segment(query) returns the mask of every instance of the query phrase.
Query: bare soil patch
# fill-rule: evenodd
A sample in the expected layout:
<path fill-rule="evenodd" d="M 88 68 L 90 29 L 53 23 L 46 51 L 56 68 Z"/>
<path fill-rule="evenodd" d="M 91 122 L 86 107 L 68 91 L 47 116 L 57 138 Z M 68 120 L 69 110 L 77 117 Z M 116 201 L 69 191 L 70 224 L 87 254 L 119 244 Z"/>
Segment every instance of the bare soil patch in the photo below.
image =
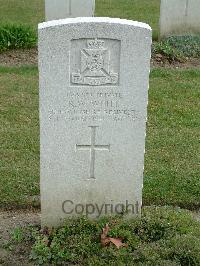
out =
<path fill-rule="evenodd" d="M 0 53 L 0 66 L 6 66 L 13 67 L 11 66 L 32 65 L 37 65 L 38 61 L 38 53 L 37 48 L 34 48 L 30 49 L 20 49 L 7 51 L 3 53 Z M 168 61 L 166 57 L 160 54 L 157 54 L 152 58 L 151 63 L 151 67 L 154 68 L 160 67 L 167 68 L 200 68 L 200 58 L 188 58 L 186 61 L 182 62 L 175 61 L 171 62 Z"/>
<path fill-rule="evenodd" d="M 38 55 L 37 48 L 33 48 L 29 49 L 22 49 L 12 50 L 1 53 L 0 54 L 0 66 L 10 66 L 10 67 L 14 66 L 27 65 L 37 65 L 38 61 Z"/>
<path fill-rule="evenodd" d="M 24 227 L 30 225 L 39 225 L 40 223 L 40 211 L 38 210 L 22 210 L 18 211 L 6 211 L 0 212 L 0 265 L 6 265 L 13 266 L 11 265 L 22 266 L 34 265 L 29 262 L 29 256 L 30 248 L 32 247 L 27 247 L 26 245 L 22 245 L 22 244 L 17 247 L 16 250 L 10 250 L 9 246 L 8 245 L 8 241 L 10 241 L 10 235 L 13 230 L 18 227 Z"/>
<path fill-rule="evenodd" d="M 181 68 L 185 69 L 190 68 L 200 68 L 200 58 L 188 58 L 184 61 L 180 62 L 181 61 L 174 61 L 170 62 L 166 57 L 160 54 L 156 54 L 151 60 L 151 67 L 156 68 L 160 67 L 167 68 L 174 68 L 176 69 Z"/>

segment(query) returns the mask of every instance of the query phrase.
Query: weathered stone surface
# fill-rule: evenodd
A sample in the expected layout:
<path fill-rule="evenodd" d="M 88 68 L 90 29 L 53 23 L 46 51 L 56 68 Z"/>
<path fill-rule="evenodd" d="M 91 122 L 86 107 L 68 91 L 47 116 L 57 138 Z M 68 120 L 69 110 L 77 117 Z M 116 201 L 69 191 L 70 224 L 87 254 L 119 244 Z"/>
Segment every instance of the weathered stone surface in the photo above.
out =
<path fill-rule="evenodd" d="M 45 11 L 46 21 L 60 19 L 78 17 L 90 17 L 94 16 L 95 6 L 95 0 L 45 0 Z"/>
<path fill-rule="evenodd" d="M 139 215 L 142 201 L 142 193 L 144 158 L 146 120 L 147 116 L 148 87 L 149 79 L 151 42 L 151 29 L 147 24 L 125 20 L 105 18 L 75 18 L 48 22 L 39 25 L 39 59 L 40 81 L 40 115 L 41 137 L 41 191 L 42 225 L 59 225 L 63 219 L 80 214 L 85 214 L 95 218 L 110 213 L 118 213 L 124 211 L 123 205 L 133 204 L 127 208 L 131 215 Z"/>
<path fill-rule="evenodd" d="M 170 36 L 171 35 L 176 35 L 195 34 L 199 34 L 200 32 L 200 0 L 161 0 L 160 19 L 160 36 L 161 38 Z"/>

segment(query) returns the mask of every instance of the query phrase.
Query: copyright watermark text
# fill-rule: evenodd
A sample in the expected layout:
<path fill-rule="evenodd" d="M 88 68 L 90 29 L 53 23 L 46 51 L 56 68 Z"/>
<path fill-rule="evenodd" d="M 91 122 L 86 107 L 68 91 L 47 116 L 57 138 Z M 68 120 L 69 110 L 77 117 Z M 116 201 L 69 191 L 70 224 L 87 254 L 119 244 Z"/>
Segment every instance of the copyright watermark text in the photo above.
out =
<path fill-rule="evenodd" d="M 140 205 L 138 201 L 135 202 L 135 204 L 129 203 L 127 199 L 125 203 L 107 204 L 103 204 L 91 203 L 83 204 L 79 203 L 75 203 L 71 200 L 65 200 L 62 204 L 62 210 L 65 214 L 72 215 L 85 215 L 87 216 L 92 215 L 97 217 L 95 218 L 98 218 L 103 215 L 111 214 L 122 214 L 126 213 L 133 214 L 139 214 Z"/>

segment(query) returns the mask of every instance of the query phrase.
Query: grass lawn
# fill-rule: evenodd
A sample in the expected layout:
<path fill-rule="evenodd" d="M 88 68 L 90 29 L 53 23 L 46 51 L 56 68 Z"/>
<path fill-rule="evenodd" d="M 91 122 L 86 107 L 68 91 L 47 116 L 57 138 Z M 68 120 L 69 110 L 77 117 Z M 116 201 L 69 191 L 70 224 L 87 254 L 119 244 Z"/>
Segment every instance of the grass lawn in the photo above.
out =
<path fill-rule="evenodd" d="M 156 204 L 160 205 L 169 204 L 178 205 L 185 208 L 189 208 L 200 207 L 200 174 L 198 165 L 199 159 L 199 129 L 200 125 L 199 112 L 200 106 L 199 102 L 200 92 L 200 69 L 196 70 L 173 70 L 157 69 L 152 71 L 150 80 L 150 84 L 147 140 L 146 147 L 145 177 L 144 182 L 144 202 L 146 205 L 151 204 Z"/>
<path fill-rule="evenodd" d="M 200 176 L 198 170 L 198 153 L 199 147 L 198 138 L 199 124 L 198 115 L 199 109 L 200 79 L 200 70 L 172 70 L 156 69 L 151 72 L 149 98 L 149 114 L 146 151 L 144 189 L 143 198 L 146 205 L 152 204 L 161 205 L 169 204 L 176 205 L 187 208 L 195 208 L 200 207 Z M 0 207 L 14 207 L 27 206 L 30 196 L 39 195 L 39 132 L 38 109 L 38 77 L 37 68 L 33 67 L 10 68 L 0 67 L 1 114 L 0 145 L 1 149 L 0 182 Z"/>
<path fill-rule="evenodd" d="M 38 84 L 37 69 L 21 68 L 16 71 L 11 69 L 1 68 L 0 71 L 0 89 L 1 93 L 0 102 L 0 109 L 1 117 L 0 122 L 1 126 L 0 131 L 0 145 L 1 149 L 0 174 L 0 206 L 10 205 L 15 206 L 27 202 L 26 196 L 38 194 L 39 192 L 39 129 L 38 112 Z"/>
<path fill-rule="evenodd" d="M 153 33 L 154 39 L 158 37 L 158 32 L 159 10 L 160 0 L 96 0 L 96 16 L 104 16 L 124 18 L 129 19 L 136 20 L 148 23 L 152 26 L 154 31 Z M 44 21 L 44 0 L 0 0 L 0 24 L 10 23 L 31 25 L 30 26 L 36 28 L 38 23 Z"/>

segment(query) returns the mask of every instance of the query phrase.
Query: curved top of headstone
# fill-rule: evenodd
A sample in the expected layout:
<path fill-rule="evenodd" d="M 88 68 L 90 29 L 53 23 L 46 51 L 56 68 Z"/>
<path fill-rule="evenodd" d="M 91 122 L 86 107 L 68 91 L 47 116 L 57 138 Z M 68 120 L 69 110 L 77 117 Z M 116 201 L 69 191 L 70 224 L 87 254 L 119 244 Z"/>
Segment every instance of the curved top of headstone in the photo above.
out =
<path fill-rule="evenodd" d="M 152 30 L 150 26 L 148 24 L 136 21 L 129 20 L 117 18 L 101 17 L 78 17 L 76 18 L 71 18 L 55 20 L 50 21 L 42 23 L 41 22 L 38 26 L 38 29 L 42 29 L 51 27 L 67 25 L 68 24 L 88 23 L 99 23 L 116 24 L 120 24 L 124 25 L 137 27 L 146 29 L 151 31 Z"/>

